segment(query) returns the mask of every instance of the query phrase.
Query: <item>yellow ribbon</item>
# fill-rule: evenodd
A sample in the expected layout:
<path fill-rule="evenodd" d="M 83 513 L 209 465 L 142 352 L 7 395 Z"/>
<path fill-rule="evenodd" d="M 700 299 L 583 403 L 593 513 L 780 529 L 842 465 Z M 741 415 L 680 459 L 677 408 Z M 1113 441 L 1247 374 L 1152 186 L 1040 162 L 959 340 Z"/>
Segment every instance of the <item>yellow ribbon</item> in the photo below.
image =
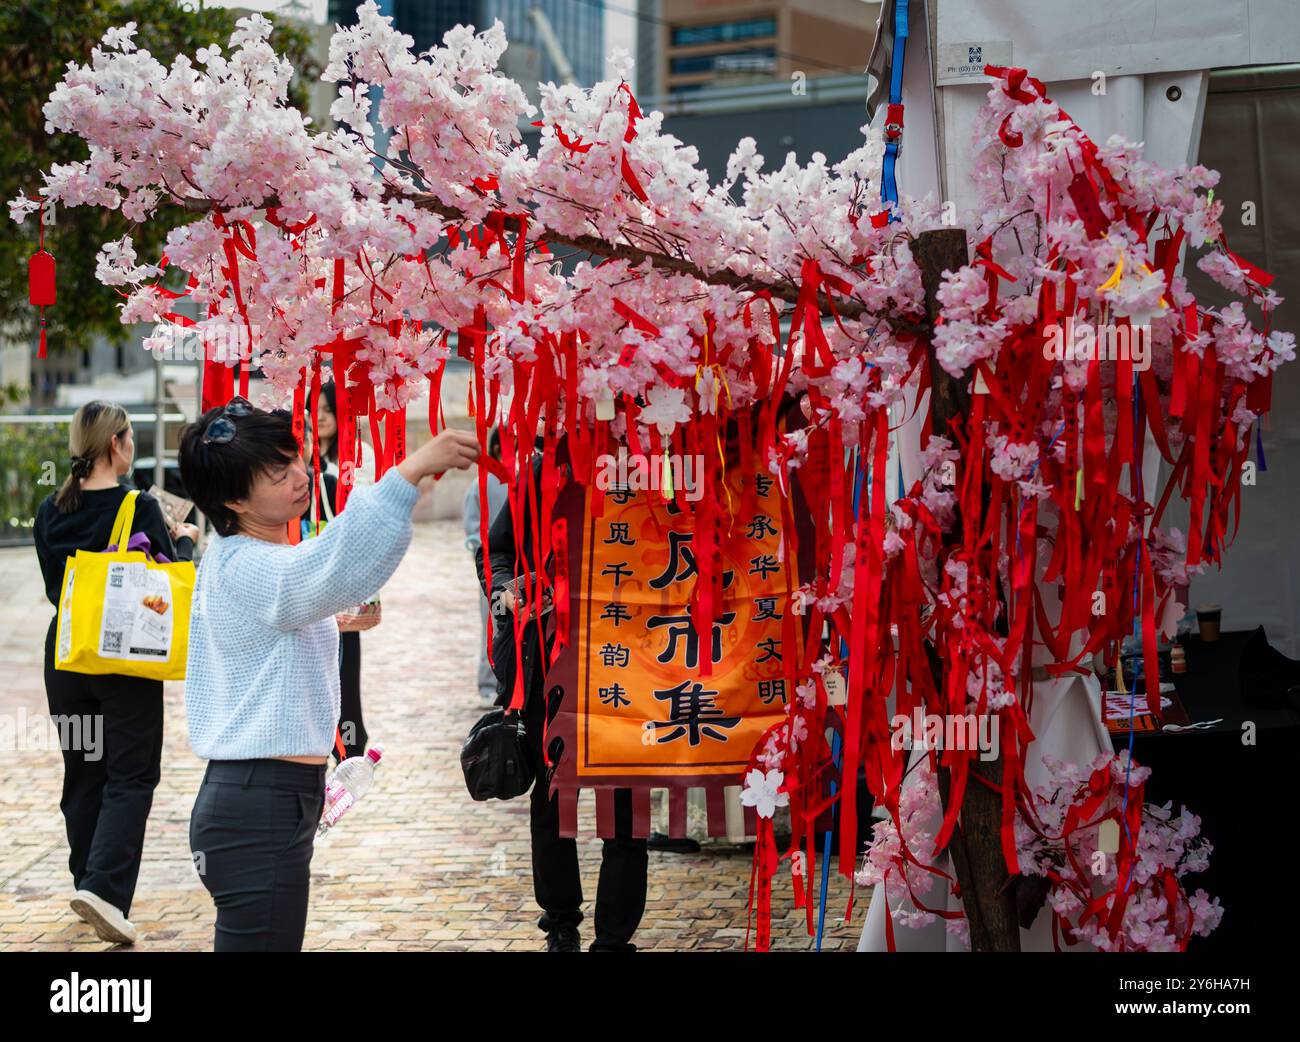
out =
<path fill-rule="evenodd" d="M 1124 261 L 1122 253 L 1118 259 L 1115 270 L 1107 280 L 1098 288 L 1098 292 L 1112 291 L 1117 288 L 1122 278 L 1124 267 Z M 1154 274 L 1149 266 L 1143 262 L 1141 266 L 1144 274 L 1150 275 Z M 1160 301 L 1160 305 L 1163 310 L 1170 306 L 1162 294 Z"/>
<path fill-rule="evenodd" d="M 1122 278 L 1124 263 L 1122 253 L 1118 259 L 1117 265 L 1114 271 L 1107 281 L 1099 287 L 1099 292 L 1113 290 L 1118 286 Z"/>
<path fill-rule="evenodd" d="M 721 365 L 709 362 L 710 348 L 708 328 L 706 319 L 704 339 L 704 363 L 697 367 L 694 386 L 698 397 L 703 374 L 706 368 L 712 370 L 714 377 L 712 388 L 712 411 L 716 417 L 720 387 L 726 394 L 729 411 L 732 407 L 732 398 L 726 377 Z M 727 496 L 729 520 L 728 534 L 731 533 L 734 522 L 734 514 L 730 492 L 726 478 L 726 460 L 724 448 L 719 432 L 715 431 L 715 436 L 722 472 L 722 485 Z"/>

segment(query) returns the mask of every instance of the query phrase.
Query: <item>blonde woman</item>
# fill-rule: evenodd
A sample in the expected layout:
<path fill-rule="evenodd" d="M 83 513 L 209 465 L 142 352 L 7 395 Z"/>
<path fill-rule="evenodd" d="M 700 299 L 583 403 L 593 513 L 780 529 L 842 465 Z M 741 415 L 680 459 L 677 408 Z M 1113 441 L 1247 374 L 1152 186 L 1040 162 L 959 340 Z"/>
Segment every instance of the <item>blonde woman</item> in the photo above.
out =
<path fill-rule="evenodd" d="M 159 778 L 163 730 L 163 682 L 119 675 L 88 675 L 54 669 L 56 617 L 51 620 L 45 644 L 45 683 L 51 716 L 80 719 L 83 727 L 61 729 L 66 736 L 80 733 L 82 749 L 63 748 L 64 778 L 61 803 L 70 849 L 69 863 L 75 891 L 70 906 L 104 941 L 133 944 L 138 932 L 128 919 L 140 866 L 147 819 Z M 117 404 L 93 400 L 73 415 L 69 436 L 71 473 L 59 489 L 40 504 L 35 521 L 35 544 L 48 598 L 57 610 L 67 558 L 79 550 L 104 551 L 119 509 L 129 489 L 121 480 L 131 472 L 135 448 L 128 413 Z M 142 492 L 137 498 L 132 532 L 147 535 L 151 553 L 171 560 L 190 559 L 197 530 L 192 524 L 169 525 L 156 499 Z"/>

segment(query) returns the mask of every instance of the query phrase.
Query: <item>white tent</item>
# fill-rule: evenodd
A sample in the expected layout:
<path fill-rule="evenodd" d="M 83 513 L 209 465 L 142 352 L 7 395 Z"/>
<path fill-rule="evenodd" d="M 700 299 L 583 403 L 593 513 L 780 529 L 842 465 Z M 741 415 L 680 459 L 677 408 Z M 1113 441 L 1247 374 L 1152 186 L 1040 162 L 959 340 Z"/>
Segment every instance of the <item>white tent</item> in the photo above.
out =
<path fill-rule="evenodd" d="M 1145 144 L 1145 157 L 1167 166 L 1204 161 L 1224 172 L 1223 186 L 1248 185 L 1262 212 L 1258 226 L 1228 230 L 1233 246 L 1278 276 L 1275 285 L 1285 297 L 1288 283 L 1300 293 L 1300 230 L 1284 206 L 1276 204 L 1276 224 L 1288 232 L 1269 234 L 1269 201 L 1289 198 L 1299 176 L 1294 154 L 1300 126 L 1300 89 L 1267 93 L 1278 84 L 1300 84 L 1300 26 L 1300 5 L 1294 0 L 1186 0 L 1173 4 L 1149 0 L 909 0 L 903 86 L 905 127 L 897 171 L 899 195 L 937 198 L 955 203 L 957 224 L 970 224 L 971 132 L 990 85 L 981 71 L 985 63 L 1026 68 L 1085 131 L 1100 143 L 1114 133 Z M 1300 470 L 1300 454 L 1285 451 L 1300 441 L 1300 375 L 1283 370 L 1275 383 L 1272 424 L 1264 445 L 1280 449 L 1269 458 L 1270 477 L 1248 491 L 1239 541 L 1225 556 L 1224 572 L 1194 582 L 1192 600 L 1223 603 L 1226 628 L 1250 628 L 1263 623 L 1273 643 L 1292 655 L 1300 651 L 1300 551 L 1278 542 L 1291 532 L 1286 520 L 1300 513 L 1300 481 L 1285 480 Z M 1030 749 L 1027 775 L 1031 786 L 1043 780 L 1042 756 L 1083 763 L 1110 746 L 1101 718 L 1096 680 L 1065 679 L 1037 684 L 1031 722 L 1038 738 Z M 1214 93 L 1211 72 L 1249 68 L 1254 97 L 1225 103 Z M 937 950 L 955 946 L 938 923 L 922 930 L 895 928 L 898 949 Z M 882 75 L 894 53 L 897 0 L 885 0 L 872 72 Z M 898 436 L 904 481 L 909 484 L 917 474 L 922 411 Z M 862 936 L 861 950 L 884 950 L 884 901 L 872 902 Z M 1049 916 L 1041 913 L 1032 931 L 1022 931 L 1022 950 L 1051 950 Z M 1150 444 L 1144 460 L 1144 485 L 1154 487 L 1161 460 Z M 1202 127 L 1213 126 L 1216 137 L 1203 149 Z M 1289 114 L 1289 133 L 1277 133 L 1276 122 Z M 874 115 L 878 124 L 886 118 L 883 100 Z"/>

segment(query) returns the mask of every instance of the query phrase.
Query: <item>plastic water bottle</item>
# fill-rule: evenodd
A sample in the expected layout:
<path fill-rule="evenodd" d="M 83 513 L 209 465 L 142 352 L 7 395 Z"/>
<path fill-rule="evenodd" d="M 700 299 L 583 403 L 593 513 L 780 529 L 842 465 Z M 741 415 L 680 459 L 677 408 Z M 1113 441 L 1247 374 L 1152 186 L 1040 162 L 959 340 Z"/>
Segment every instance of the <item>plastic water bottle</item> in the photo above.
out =
<path fill-rule="evenodd" d="M 317 835 L 321 835 L 337 823 L 342 816 L 363 797 L 373 784 L 376 766 L 382 757 L 383 745 L 375 745 L 363 755 L 350 757 L 339 763 L 326 780 L 324 808 Z"/>

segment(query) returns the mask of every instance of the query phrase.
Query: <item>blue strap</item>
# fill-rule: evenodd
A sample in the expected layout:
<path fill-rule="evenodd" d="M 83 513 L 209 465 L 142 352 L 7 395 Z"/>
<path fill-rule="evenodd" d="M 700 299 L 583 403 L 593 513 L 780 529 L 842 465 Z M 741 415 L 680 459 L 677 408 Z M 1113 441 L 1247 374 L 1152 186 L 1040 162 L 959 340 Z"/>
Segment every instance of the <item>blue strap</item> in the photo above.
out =
<path fill-rule="evenodd" d="M 894 14 L 894 38 L 891 58 L 889 104 L 902 104 L 902 86 L 908 28 L 908 0 L 896 0 Z M 899 199 L 896 178 L 896 166 L 900 143 L 898 140 L 886 141 L 882 172 L 882 201 L 886 204 L 896 203 Z"/>
<path fill-rule="evenodd" d="M 895 0 L 894 51 L 892 58 L 891 77 L 889 98 L 890 103 L 897 104 L 902 102 L 902 82 L 906 42 L 909 34 L 908 25 L 908 0 Z"/>
<path fill-rule="evenodd" d="M 831 826 L 823 838 L 820 889 L 820 900 L 814 950 L 821 952 L 824 932 L 833 836 L 838 822 L 838 801 L 831 804 Z M 853 514 L 860 524 L 860 508 L 864 482 L 867 478 L 861 449 L 854 448 L 854 467 Z M 833 763 L 838 772 L 842 765 L 840 735 L 838 731 L 832 734 L 831 754 Z M 847 641 L 841 640 L 840 655 L 846 662 L 850 654 Z M 833 799 L 840 786 L 832 779 L 830 785 L 830 794 Z"/>
<path fill-rule="evenodd" d="M 829 884 L 830 864 L 832 849 L 832 841 L 838 819 L 838 803 L 832 805 L 832 824 L 823 837 L 819 909 L 815 943 L 815 949 L 818 953 L 822 950 Z M 837 770 L 841 768 L 840 741 L 839 732 L 833 732 L 831 752 L 833 762 Z M 830 793 L 833 798 L 839 788 L 833 779 L 830 784 Z"/>

